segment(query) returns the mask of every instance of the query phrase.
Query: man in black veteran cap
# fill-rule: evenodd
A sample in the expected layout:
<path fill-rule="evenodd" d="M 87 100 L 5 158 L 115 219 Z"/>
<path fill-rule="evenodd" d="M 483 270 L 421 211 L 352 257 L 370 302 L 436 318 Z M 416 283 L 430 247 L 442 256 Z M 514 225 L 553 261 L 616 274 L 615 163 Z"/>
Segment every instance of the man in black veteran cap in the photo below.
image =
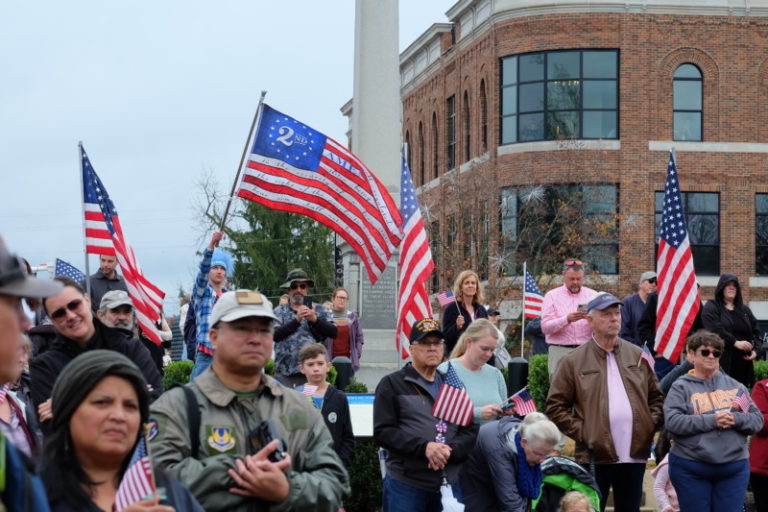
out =
<path fill-rule="evenodd" d="M 272 352 L 274 315 L 270 301 L 258 291 L 238 290 L 222 294 L 210 314 L 211 329 L 209 335 L 214 350 L 212 364 L 183 389 L 175 388 L 161 396 L 151 407 L 150 424 L 155 428 L 150 440 L 155 461 L 190 489 L 207 512 L 223 511 L 232 512 L 258 510 L 285 511 L 335 511 L 341 508 L 343 497 L 349 493 L 349 479 L 341 461 L 332 448 L 332 440 L 323 420 L 307 397 L 281 385 L 262 371 Z M 285 451 L 279 450 L 277 440 L 263 446 L 259 428 L 264 420 L 272 420 L 275 436 L 285 440 Z"/>
<path fill-rule="evenodd" d="M 478 424 L 472 423 L 464 427 L 440 421 L 432 415 L 432 409 L 445 376 L 437 368 L 443 359 L 444 341 L 438 323 L 430 318 L 414 322 L 409 337 L 412 361 L 400 370 L 384 377 L 377 386 L 374 404 L 374 439 L 387 452 L 386 465 L 386 476 L 383 483 L 383 511 L 393 510 L 394 504 L 406 502 L 413 511 L 440 510 L 440 486 L 444 474 L 451 485 L 456 484 L 461 463 L 470 455 L 478 432 Z"/>
<path fill-rule="evenodd" d="M 562 358 L 550 386 L 546 407 L 546 414 L 564 434 L 576 441 L 576 461 L 585 465 L 589 463 L 591 454 L 596 464 L 596 478 L 602 497 L 600 509 L 604 511 L 609 490 L 613 489 L 615 509 L 628 512 L 639 511 L 642 495 L 644 473 L 654 433 L 661 424 L 663 397 L 659 390 L 654 372 L 643 356 L 643 350 L 618 336 L 621 326 L 621 301 L 611 294 L 603 292 L 598 294 L 587 304 L 588 320 L 593 333 L 592 338 Z"/>

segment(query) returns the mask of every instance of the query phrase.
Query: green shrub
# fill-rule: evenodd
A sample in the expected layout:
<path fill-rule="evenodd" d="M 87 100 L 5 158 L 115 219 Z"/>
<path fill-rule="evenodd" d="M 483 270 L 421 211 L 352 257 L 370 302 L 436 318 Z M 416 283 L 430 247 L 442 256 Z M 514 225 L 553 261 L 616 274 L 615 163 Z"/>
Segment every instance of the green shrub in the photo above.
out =
<path fill-rule="evenodd" d="M 367 386 L 363 383 L 353 378 L 351 378 L 349 383 L 343 391 L 347 393 L 369 393 Z"/>
<path fill-rule="evenodd" d="M 768 361 L 754 361 L 755 382 L 768 378 Z"/>
<path fill-rule="evenodd" d="M 276 376 L 275 375 L 275 363 L 273 359 L 271 359 L 265 364 L 264 368 L 264 372 L 268 375 L 272 377 Z"/>
<path fill-rule="evenodd" d="M 192 361 L 183 360 L 170 363 L 164 370 L 163 379 L 163 387 L 165 391 L 176 385 L 183 385 L 189 382 L 191 373 L 194 365 Z"/>
<path fill-rule="evenodd" d="M 351 496 L 345 503 L 345 510 L 349 512 L 368 512 L 380 509 L 382 494 L 382 483 L 378 455 L 378 446 L 372 442 L 357 443 L 348 470 L 352 492 Z"/>
<path fill-rule="evenodd" d="M 545 354 L 539 354 L 531 357 L 529 361 L 528 380 L 528 389 L 534 400 L 539 411 L 544 412 L 546 400 L 549 388 L 548 361 L 548 356 Z"/>
<path fill-rule="evenodd" d="M 330 367 L 329 371 L 326 376 L 326 380 L 329 384 L 334 385 L 336 381 L 338 373 L 338 372 L 335 367 L 331 364 Z"/>

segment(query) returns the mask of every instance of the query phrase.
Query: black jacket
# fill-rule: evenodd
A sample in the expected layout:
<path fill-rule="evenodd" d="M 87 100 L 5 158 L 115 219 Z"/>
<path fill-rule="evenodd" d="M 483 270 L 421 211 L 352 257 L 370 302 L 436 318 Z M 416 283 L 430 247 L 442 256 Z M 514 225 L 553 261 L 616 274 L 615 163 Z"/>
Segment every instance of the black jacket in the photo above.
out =
<path fill-rule="evenodd" d="M 355 446 L 355 441 L 351 421 L 349 405 L 345 393 L 339 390 L 334 385 L 329 385 L 326 391 L 323 402 L 321 413 L 327 427 L 330 432 L 333 439 L 333 448 L 346 466 L 349 466 Z"/>
<path fill-rule="evenodd" d="M 448 357 L 455 346 L 459 338 L 463 333 L 472 321 L 470 314 L 461 303 L 453 302 L 446 307 L 443 313 L 442 320 L 442 331 L 444 335 L 446 344 L 446 357 Z M 479 304 L 473 304 L 476 319 L 488 317 L 487 311 L 483 305 Z M 462 329 L 458 329 L 456 325 L 456 320 L 460 312 L 464 318 L 465 322 Z"/>
<path fill-rule="evenodd" d="M 755 350 L 759 355 L 760 337 L 757 321 L 749 307 L 743 303 L 740 284 L 737 277 L 733 274 L 726 273 L 721 276 L 715 291 L 715 297 L 705 305 L 702 317 L 705 328 L 719 335 L 725 343 L 724 351 L 720 363 L 721 367 L 726 373 L 746 386 L 751 387 L 754 382 L 754 373 L 753 362 L 742 358 L 750 354 L 735 348 L 734 343 L 738 340 L 745 340 L 750 342 L 755 346 Z M 731 282 L 735 283 L 737 290 L 733 311 L 727 310 L 723 296 L 725 286 Z"/>
<path fill-rule="evenodd" d="M 386 464 L 388 475 L 394 479 L 423 490 L 434 492 L 439 492 L 443 472 L 429 469 L 425 452 L 428 442 L 435 442 L 438 420 L 431 413 L 435 401 L 429 392 L 422 384 L 419 375 L 410 363 L 403 368 L 384 377 L 379 383 L 376 389 L 374 403 L 374 437 L 376 442 L 388 452 Z M 452 449 L 445 471 L 448 481 L 452 484 L 456 482 L 461 463 L 467 459 L 473 449 L 479 428 L 478 424 L 472 422 L 466 427 L 448 423 L 445 441 Z M 436 375 L 437 382 L 442 382 L 443 374 L 438 371 Z"/>
<path fill-rule="evenodd" d="M 94 317 L 95 334 L 84 349 L 76 342 L 60 335 L 54 340 L 51 349 L 30 361 L 31 393 L 35 408 L 50 397 L 56 378 L 70 361 L 85 351 L 97 349 L 113 350 L 122 353 L 138 366 L 148 383 L 152 386 L 151 397 L 155 400 L 162 392 L 162 378 L 146 349 L 139 340 L 131 338 L 130 332 L 121 329 L 107 327 Z M 41 424 L 44 433 L 47 433 L 48 425 L 47 421 Z"/>

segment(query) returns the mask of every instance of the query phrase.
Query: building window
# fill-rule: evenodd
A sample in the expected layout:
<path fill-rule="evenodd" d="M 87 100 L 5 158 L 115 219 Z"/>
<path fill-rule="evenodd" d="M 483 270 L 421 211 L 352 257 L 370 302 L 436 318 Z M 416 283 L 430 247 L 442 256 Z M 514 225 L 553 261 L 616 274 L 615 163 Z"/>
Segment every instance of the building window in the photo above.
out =
<path fill-rule="evenodd" d="M 719 214 L 719 193 L 682 192 L 682 196 L 694 265 L 697 275 L 720 275 L 720 242 L 719 231 L 720 227 Z M 655 225 L 656 241 L 658 242 L 662 216 L 664 192 L 655 192 Z M 658 251 L 658 243 L 655 247 Z"/>
<path fill-rule="evenodd" d="M 463 100 L 462 119 L 463 145 L 464 161 L 469 161 L 471 157 L 471 133 L 470 112 L 468 94 L 465 90 Z"/>
<path fill-rule="evenodd" d="M 439 271 L 442 253 L 441 246 L 440 225 L 440 221 L 434 221 L 429 224 L 430 228 L 430 247 L 434 264 L 434 269 L 431 277 L 432 281 L 431 285 L 433 290 L 439 290 Z"/>
<path fill-rule="evenodd" d="M 410 132 L 406 131 L 405 137 L 406 153 L 406 160 L 408 167 L 411 172 L 413 178 L 413 169 L 411 164 L 412 162 L 412 153 L 413 149 L 410 143 Z"/>
<path fill-rule="evenodd" d="M 673 94 L 674 140 L 683 141 L 702 141 L 702 109 L 703 99 L 702 95 L 703 87 L 702 73 L 698 67 L 692 64 L 681 64 L 674 73 Z"/>
<path fill-rule="evenodd" d="M 418 164 L 419 170 L 420 184 L 422 185 L 426 182 L 425 171 L 425 148 L 424 135 L 423 124 L 420 120 L 418 127 Z"/>
<path fill-rule="evenodd" d="M 501 144 L 532 141 L 570 139 L 618 139 L 618 50 L 579 50 L 530 53 L 502 58 L 501 109 Z"/>
<path fill-rule="evenodd" d="M 433 149 L 432 153 L 433 169 L 433 179 L 439 178 L 439 137 L 437 123 L 436 113 L 433 113 L 432 120 L 432 139 Z"/>
<path fill-rule="evenodd" d="M 481 79 L 480 86 L 480 133 L 481 153 L 486 153 L 488 146 L 488 125 L 487 98 L 486 94 L 485 81 Z"/>
<path fill-rule="evenodd" d="M 756 220 L 755 224 L 756 238 L 755 242 L 756 258 L 755 264 L 757 275 L 768 275 L 768 194 L 756 194 Z"/>
<path fill-rule="evenodd" d="M 525 260 L 537 272 L 558 272 L 563 260 L 568 257 L 580 257 L 586 261 L 590 269 L 603 274 L 618 274 L 618 186 L 614 184 L 558 184 L 543 186 L 501 188 L 500 221 L 501 259 L 502 267 L 506 273 L 519 273 Z"/>
<path fill-rule="evenodd" d="M 446 128 L 447 170 L 454 169 L 456 162 L 456 135 L 455 130 L 456 114 L 455 95 L 448 98 L 446 105 Z"/>

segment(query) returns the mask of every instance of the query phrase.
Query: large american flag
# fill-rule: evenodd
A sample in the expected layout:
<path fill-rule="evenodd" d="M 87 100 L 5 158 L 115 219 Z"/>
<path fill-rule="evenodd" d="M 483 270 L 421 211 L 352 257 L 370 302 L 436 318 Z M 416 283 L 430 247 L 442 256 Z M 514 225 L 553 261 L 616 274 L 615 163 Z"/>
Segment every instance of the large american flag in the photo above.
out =
<path fill-rule="evenodd" d="M 401 169 L 401 213 L 403 220 L 403 236 L 399 258 L 399 280 L 398 317 L 396 331 L 396 346 L 403 359 L 408 357 L 408 340 L 413 323 L 424 318 L 432 318 L 432 312 L 426 286 L 427 281 L 434 268 L 431 252 L 407 162 L 403 154 Z"/>
<path fill-rule="evenodd" d="M 374 284 L 384 270 L 391 255 L 400 243 L 401 236 L 399 212 L 388 191 L 358 157 L 334 140 L 288 116 L 262 104 L 249 155 L 244 163 L 238 196 L 264 205 L 270 208 L 305 215 L 325 225 L 340 235 L 357 253 L 366 266 L 370 281 Z"/>
<path fill-rule="evenodd" d="M 118 262 L 120 270 L 125 280 L 128 293 L 133 303 L 137 321 L 142 330 L 148 338 L 159 345 L 162 341 L 155 323 L 160 318 L 159 313 L 164 296 L 163 292 L 144 277 L 132 248 L 125 239 L 116 210 L 104 186 L 94 170 L 82 145 L 80 147 L 84 194 L 84 206 L 86 230 L 86 252 L 93 254 L 115 255 Z"/>
<path fill-rule="evenodd" d="M 117 490 L 115 497 L 115 508 L 118 512 L 127 508 L 132 504 L 145 499 L 155 494 L 155 489 L 152 465 L 148 455 L 145 436 L 141 435 L 132 455 L 131 459 Z"/>
<path fill-rule="evenodd" d="M 530 273 L 529 274 L 525 268 L 524 273 L 524 313 L 527 318 L 533 318 L 540 317 L 542 313 L 542 306 L 544 298 L 539 288 Z"/>
<path fill-rule="evenodd" d="M 454 368 L 452 363 L 449 362 L 447 371 L 432 410 L 432 415 L 447 422 L 464 426 L 470 423 L 473 415 L 474 407 L 463 383 L 458 376 Z"/>
<path fill-rule="evenodd" d="M 700 306 L 700 302 L 681 193 L 675 161 L 674 153 L 670 152 L 657 257 L 658 303 L 657 310 L 655 348 L 657 353 L 672 361 L 676 361 L 685 341 L 686 336 L 695 318 Z"/>

